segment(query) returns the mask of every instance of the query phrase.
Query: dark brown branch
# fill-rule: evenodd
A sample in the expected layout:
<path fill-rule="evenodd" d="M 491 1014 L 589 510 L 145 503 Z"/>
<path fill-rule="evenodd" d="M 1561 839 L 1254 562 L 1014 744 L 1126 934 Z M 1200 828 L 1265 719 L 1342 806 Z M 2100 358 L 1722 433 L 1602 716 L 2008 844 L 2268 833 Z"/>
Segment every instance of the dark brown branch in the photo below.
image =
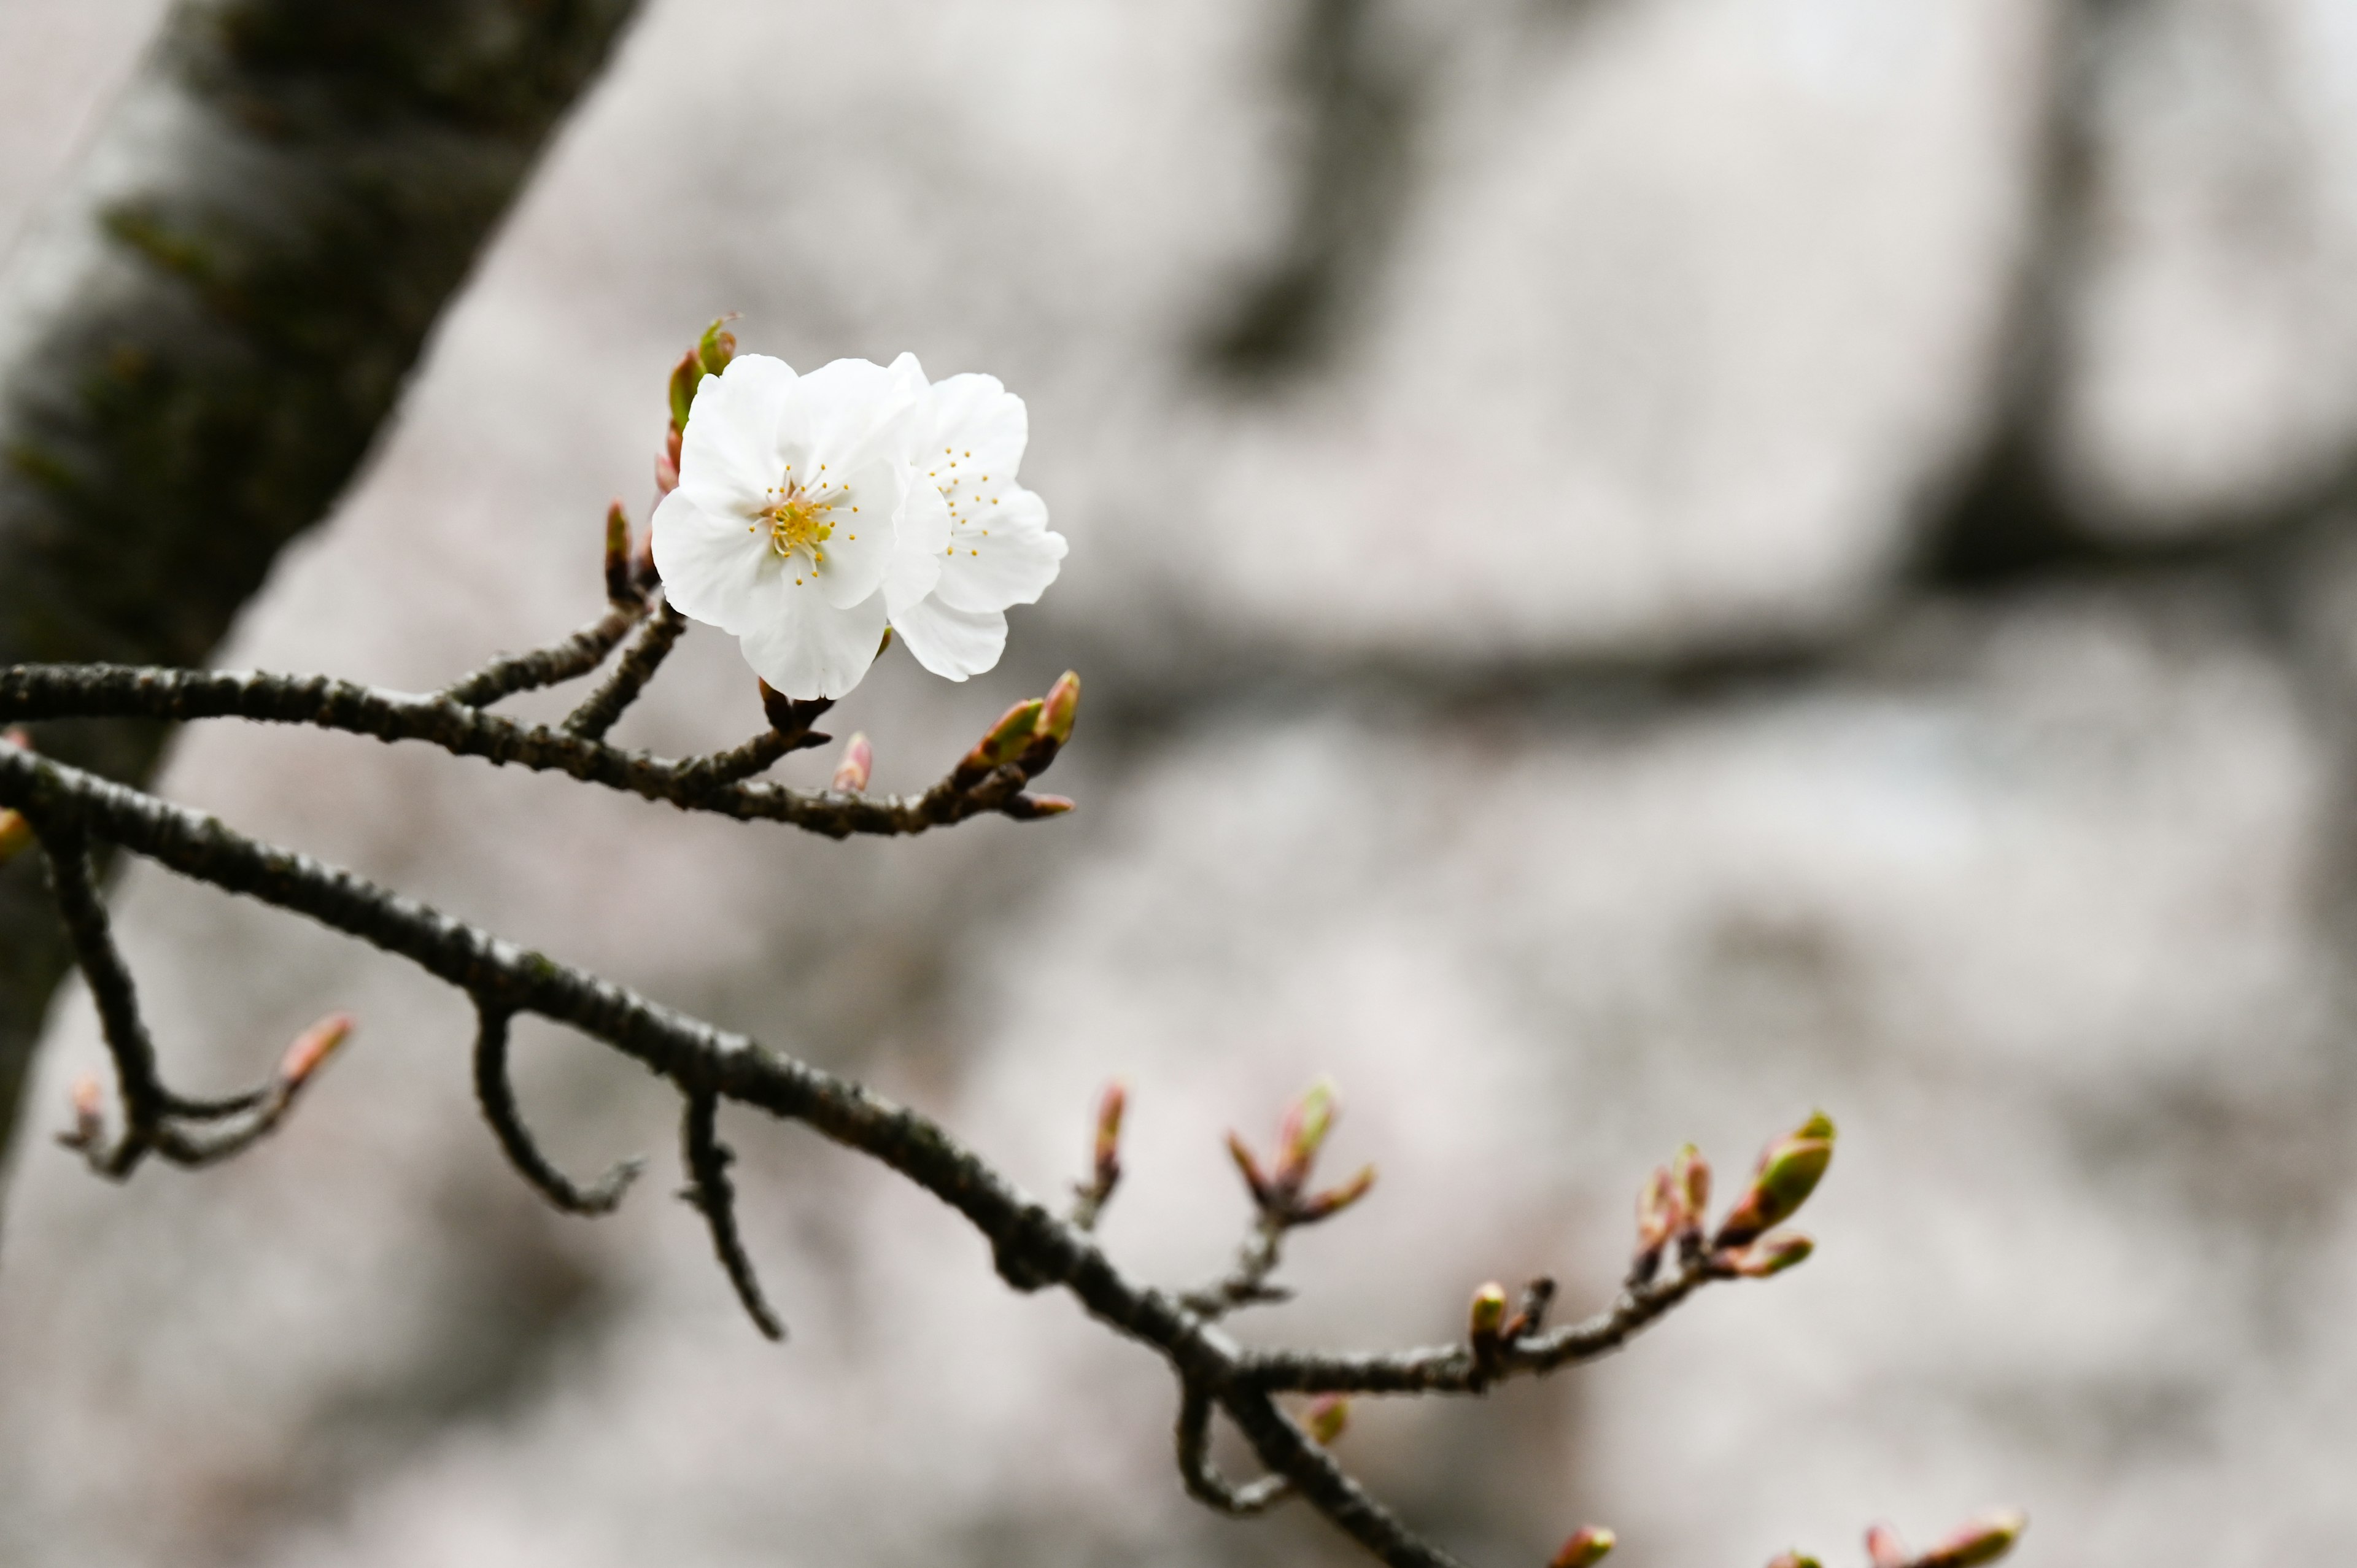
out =
<path fill-rule="evenodd" d="M 687 621 L 665 600 L 640 629 L 611 675 L 565 719 L 562 727 L 565 733 L 590 741 L 601 740 L 646 687 L 685 630 Z"/>
<path fill-rule="evenodd" d="M 716 1137 L 717 1094 L 699 1088 L 688 1093 L 683 1123 L 683 1155 L 693 1183 L 684 1195 L 705 1216 L 717 1257 L 748 1315 L 764 1336 L 776 1342 L 786 1338 L 786 1327 L 766 1298 L 735 1220 L 733 1185 L 726 1172 L 735 1154 Z"/>
<path fill-rule="evenodd" d="M 103 1155 L 94 1146 L 89 1151 L 94 1167 L 115 1178 L 126 1176 L 154 1144 L 156 1132 L 168 1111 L 168 1097 L 161 1083 L 155 1049 L 138 1006 L 135 983 L 113 941 L 109 916 L 97 890 L 86 835 L 77 828 L 57 826 L 28 811 L 46 857 L 56 903 L 100 1019 L 102 1037 L 113 1061 L 127 1123 L 124 1135 L 113 1152 Z"/>
<path fill-rule="evenodd" d="M 1127 1279 L 1092 1240 L 1015 1187 L 935 1123 L 854 1083 L 647 1001 L 617 985 L 528 951 L 349 873 L 248 838 L 210 819 L 26 751 L 0 746 L 0 805 L 20 810 L 43 827 L 104 839 L 199 881 L 297 912 L 409 960 L 502 1015 L 529 1012 L 575 1026 L 676 1083 L 689 1098 L 684 1141 L 699 1198 L 723 1263 L 759 1323 L 766 1313 L 731 1222 L 725 1158 L 712 1124 L 719 1100 L 729 1099 L 798 1122 L 883 1164 L 954 1208 L 989 1240 L 999 1273 L 1020 1289 L 1065 1288 L 1101 1321 L 1162 1355 L 1192 1398 L 1225 1411 L 1268 1468 L 1271 1479 L 1239 1489 L 1189 1459 L 1189 1487 L 1253 1509 L 1282 1482 L 1393 1568 L 1457 1568 L 1451 1558 L 1419 1540 L 1353 1481 L 1272 1402 L 1273 1391 L 1473 1391 L 1477 1372 L 1466 1346 L 1361 1357 L 1244 1349 L 1173 1296 Z M 1702 1264 L 1687 1260 L 1663 1282 L 1631 1292 L 1596 1322 L 1511 1345 L 1496 1376 L 1542 1372 L 1613 1349 L 1703 1282 Z"/>
<path fill-rule="evenodd" d="M 1290 1483 L 1282 1476 L 1269 1475 L 1239 1487 L 1222 1476 L 1210 1458 L 1210 1427 L 1214 1404 L 1208 1393 L 1195 1384 L 1184 1383 L 1181 1389 L 1180 1409 L 1176 1426 L 1176 1455 L 1182 1480 L 1189 1496 L 1220 1512 L 1241 1518 L 1260 1515 L 1291 1494 Z"/>
<path fill-rule="evenodd" d="M 522 653 L 498 657 L 438 693 L 444 700 L 472 707 L 486 706 L 508 695 L 572 681 L 595 670 L 646 613 L 644 603 L 616 602 L 599 618 L 557 643 Z"/>
<path fill-rule="evenodd" d="M 612 1212 L 645 1166 L 642 1158 L 623 1159 L 587 1189 L 577 1186 L 542 1154 L 522 1121 L 507 1072 L 510 1012 L 478 998 L 479 1029 L 474 1056 L 475 1088 L 481 1111 L 511 1162 L 523 1177 L 561 1211 L 587 1217 Z"/>
<path fill-rule="evenodd" d="M 1044 814 L 1043 798 L 1022 794 L 1029 777 L 1019 766 L 1000 767 L 968 782 L 952 773 L 919 797 L 797 790 L 763 783 L 716 783 L 708 764 L 655 757 L 430 696 L 390 692 L 323 677 L 105 666 L 34 666 L 0 668 L 0 722 L 74 717 L 135 717 L 180 721 L 221 717 L 303 725 L 393 741 L 423 741 L 458 755 L 553 772 L 680 807 L 746 820 L 779 821 L 828 836 L 913 834 L 994 811 L 1023 820 Z"/>

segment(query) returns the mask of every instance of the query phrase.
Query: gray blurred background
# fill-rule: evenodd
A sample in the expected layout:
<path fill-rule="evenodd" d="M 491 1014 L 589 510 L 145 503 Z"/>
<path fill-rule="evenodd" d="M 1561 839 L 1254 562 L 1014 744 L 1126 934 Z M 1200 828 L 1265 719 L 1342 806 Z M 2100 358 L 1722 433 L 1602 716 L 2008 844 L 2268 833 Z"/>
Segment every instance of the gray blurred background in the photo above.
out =
<path fill-rule="evenodd" d="M 877 737 L 881 786 L 920 786 L 1006 703 L 1073 665 L 1088 682 L 1060 822 L 839 845 L 354 740 L 210 727 L 178 739 L 162 788 L 923 1106 L 1042 1193 L 1078 1174 L 1097 1087 L 1131 1083 L 1130 1179 L 1105 1228 L 1121 1258 L 1172 1283 L 1219 1268 L 1245 1215 L 1217 1141 L 1330 1069 L 1350 1107 L 1331 1158 L 1383 1166 L 1370 1204 L 1296 1247 L 1300 1301 L 1247 1322 L 1265 1337 L 1363 1346 L 1449 1337 L 1476 1283 L 1551 1270 L 1583 1307 L 1609 1293 L 1643 1170 L 1691 1136 L 1729 1167 L 1817 1103 L 1844 1129 L 1803 1271 L 1707 1295 L 1613 1363 L 1478 1402 L 1362 1405 L 1347 1455 L 1415 1520 L 1480 1563 L 1534 1563 L 1584 1519 L 1616 1526 L 1629 1566 L 1753 1563 L 1794 1542 L 1845 1561 L 1871 1517 L 1922 1536 L 1999 1500 L 2032 1511 L 2024 1563 L 2321 1563 L 2357 1544 L 2357 1255 L 2347 738 L 2357 671 L 2357 12 L 2343 0 L 1216 0 L 1120 5 L 1070 0 L 655 0 L 448 318 L 364 479 L 253 604 L 221 660 L 424 688 L 594 612 L 603 501 L 648 496 L 669 360 L 711 314 L 797 366 L 848 354 L 996 372 L 1030 402 L 1033 484 L 1074 548 L 994 675 L 953 688 L 889 658 L 837 715 Z M 222 1172 L 102 1185 L 40 1139 L 100 1051 L 85 998 L 60 998 L 11 1183 L 0 1300 L 0 1559 L 12 1564 L 506 1568 L 1345 1563 L 1340 1541 L 1307 1516 L 1236 1526 L 1188 1504 L 1169 1466 L 1168 1377 L 1060 1301 L 1014 1297 L 945 1210 L 797 1131 L 741 1120 L 743 1222 L 796 1339 L 776 1349 L 744 1324 L 671 1179 L 668 1097 L 554 1030 L 525 1037 L 522 1091 L 575 1169 L 646 1149 L 660 1173 L 611 1220 L 554 1217 L 506 1168 L 468 1101 L 464 1001 L 317 929 L 133 869 L 118 904 L 167 1059 L 193 1088 L 248 1078 L 320 1011 L 349 1006 L 363 1028 L 282 1137 Z M 153 0 L 14 0 L 0 11 L 0 243 L 38 220 L 158 17 Z M 732 741 L 760 723 L 733 645 L 698 632 L 619 738 L 672 751 Z"/>

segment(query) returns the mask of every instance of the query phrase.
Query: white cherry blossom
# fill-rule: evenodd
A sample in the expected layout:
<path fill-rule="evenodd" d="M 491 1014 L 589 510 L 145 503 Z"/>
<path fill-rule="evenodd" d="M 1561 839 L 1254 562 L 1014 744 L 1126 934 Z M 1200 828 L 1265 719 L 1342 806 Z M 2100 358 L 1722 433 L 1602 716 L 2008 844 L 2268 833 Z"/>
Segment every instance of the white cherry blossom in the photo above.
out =
<path fill-rule="evenodd" d="M 876 656 L 888 622 L 886 583 L 899 597 L 923 599 L 942 575 L 952 524 L 934 488 L 912 484 L 914 446 L 930 392 L 912 355 L 886 368 L 863 360 L 838 360 L 801 377 L 777 358 L 746 353 L 699 384 L 683 436 L 678 485 L 661 501 L 651 523 L 653 554 L 670 601 L 682 613 L 737 636 L 746 660 L 773 688 L 793 698 L 840 697 L 858 682 Z"/>
<path fill-rule="evenodd" d="M 1028 440 L 1028 414 L 1023 402 L 989 375 L 960 374 L 931 384 L 922 398 L 914 421 L 912 489 L 906 511 L 909 570 L 894 573 L 885 590 L 891 623 L 925 669 L 957 682 L 988 670 L 997 663 L 1006 638 L 1006 608 L 1035 602 L 1056 577 L 1068 544 L 1049 528 L 1045 502 L 1016 481 Z M 913 563 L 920 550 L 939 568 L 929 579 Z"/>

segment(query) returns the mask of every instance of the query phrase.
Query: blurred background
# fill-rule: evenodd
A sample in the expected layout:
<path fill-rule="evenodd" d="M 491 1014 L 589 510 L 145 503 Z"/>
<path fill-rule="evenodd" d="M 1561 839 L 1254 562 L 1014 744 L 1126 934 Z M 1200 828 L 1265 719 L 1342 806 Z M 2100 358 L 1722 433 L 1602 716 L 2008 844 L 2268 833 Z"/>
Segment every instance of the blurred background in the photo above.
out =
<path fill-rule="evenodd" d="M 162 789 L 920 1105 L 1043 1194 L 1080 1174 L 1099 1086 L 1131 1084 L 1128 1179 L 1104 1235 L 1136 1271 L 1183 1284 L 1219 1270 L 1247 1217 L 1220 1136 L 1266 1137 L 1286 1096 L 1330 1070 L 1348 1106 L 1329 1158 L 1383 1168 L 1372 1199 L 1292 1250 L 1298 1302 L 1244 1320 L 1266 1339 L 1371 1347 L 1452 1337 L 1476 1283 L 1552 1271 L 1580 1311 L 1610 1293 L 1643 1172 L 1691 1137 L 1728 1168 L 1818 1104 L 1843 1127 L 1806 1269 L 1706 1295 L 1612 1362 L 1475 1402 L 1361 1403 L 1345 1456 L 1416 1522 L 1478 1563 L 1537 1563 L 1578 1521 L 1615 1526 L 1629 1566 L 1754 1563 L 1793 1543 L 1841 1561 L 1873 1517 L 1922 1538 L 1993 1502 L 2030 1510 L 2025 1564 L 2325 1562 L 2357 1540 L 2357 1278 L 2348 722 L 2357 684 L 2357 12 L 2335 0 L 1215 0 L 1112 6 L 1074 0 L 653 0 L 450 313 L 359 486 L 280 565 L 220 660 L 425 688 L 593 615 L 605 499 L 648 500 L 669 363 L 711 315 L 799 367 L 847 354 L 997 373 L 1030 403 L 1027 468 L 1073 553 L 996 673 L 957 688 L 889 657 L 834 717 L 877 737 L 879 787 L 920 787 L 1005 704 L 1073 666 L 1088 682 L 1060 822 L 841 845 L 355 740 L 209 726 L 176 741 Z M 1233 1525 L 1184 1500 L 1168 1455 L 1175 1395 L 1160 1365 L 1056 1300 L 1015 1297 L 943 1208 L 797 1130 L 737 1119 L 742 1220 L 795 1339 L 773 1348 L 744 1323 L 673 1179 L 670 1098 L 599 1049 L 551 1030 L 524 1036 L 521 1092 L 573 1169 L 645 1150 L 657 1171 L 613 1219 L 556 1217 L 510 1173 L 470 1105 L 464 1001 L 307 925 L 131 868 L 117 906 L 167 1062 L 195 1089 L 245 1080 L 319 1012 L 350 1007 L 363 1027 L 281 1137 L 223 1171 L 105 1186 L 47 1144 L 70 1079 L 102 1059 L 86 998 L 60 993 L 15 1163 L 0 1278 L 0 1557 L 13 1564 L 1015 1567 L 1354 1562 L 1312 1516 Z M 154 0 L 14 0 L 0 15 L 0 244 L 38 221 L 162 15 Z M 673 752 L 738 740 L 761 720 L 732 643 L 697 631 L 618 738 Z"/>

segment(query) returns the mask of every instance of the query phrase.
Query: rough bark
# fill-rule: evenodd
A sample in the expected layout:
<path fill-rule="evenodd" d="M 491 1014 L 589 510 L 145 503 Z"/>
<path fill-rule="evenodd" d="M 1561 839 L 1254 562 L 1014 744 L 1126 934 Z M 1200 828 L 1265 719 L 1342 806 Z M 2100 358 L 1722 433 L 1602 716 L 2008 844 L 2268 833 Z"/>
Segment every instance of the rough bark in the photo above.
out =
<path fill-rule="evenodd" d="M 609 58 L 637 0 L 376 0 L 360 6 L 285 0 L 182 0 L 92 148 L 74 187 L 33 234 L 0 285 L 0 661 L 106 660 L 202 664 L 287 541 L 321 517 L 363 461 L 440 311 L 460 285 L 562 116 Z M 20 1118 L 17 1101 L 67 950 L 29 856 L 0 872 L 0 1155 Z M 140 779 L 155 767 L 165 731 L 141 720 L 52 726 L 39 746 L 122 779 Z"/>

